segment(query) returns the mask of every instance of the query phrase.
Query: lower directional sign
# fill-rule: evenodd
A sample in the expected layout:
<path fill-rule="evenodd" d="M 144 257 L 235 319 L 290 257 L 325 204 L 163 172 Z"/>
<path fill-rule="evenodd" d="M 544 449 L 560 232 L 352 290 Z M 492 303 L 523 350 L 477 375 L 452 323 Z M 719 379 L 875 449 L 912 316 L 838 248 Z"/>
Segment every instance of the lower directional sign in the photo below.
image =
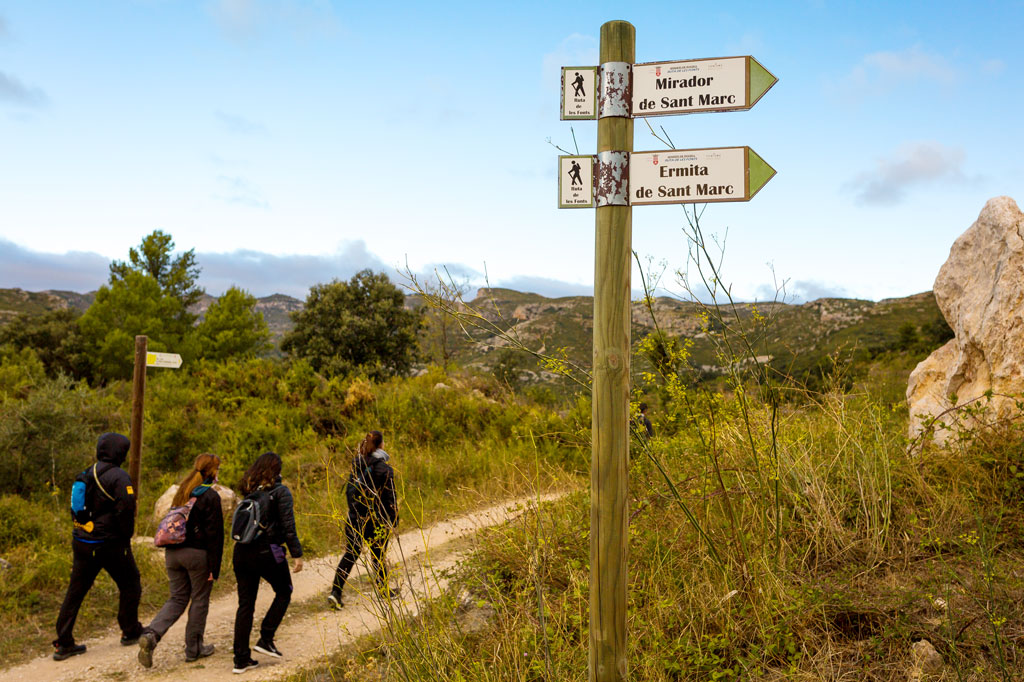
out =
<path fill-rule="evenodd" d="M 661 151 L 657 152 L 634 152 L 630 158 L 629 181 L 630 205 L 701 203 L 735 201 L 749 201 L 777 172 L 751 149 L 740 147 Z"/>

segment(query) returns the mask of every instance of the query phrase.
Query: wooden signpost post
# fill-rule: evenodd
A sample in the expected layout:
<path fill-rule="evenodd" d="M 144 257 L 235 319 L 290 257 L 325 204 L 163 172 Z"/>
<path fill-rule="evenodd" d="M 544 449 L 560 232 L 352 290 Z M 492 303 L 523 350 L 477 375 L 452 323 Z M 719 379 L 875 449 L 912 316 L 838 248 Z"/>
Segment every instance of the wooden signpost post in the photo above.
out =
<path fill-rule="evenodd" d="M 635 64 L 635 28 L 626 21 L 610 21 L 600 27 L 600 67 L 563 67 L 561 119 L 568 120 L 598 118 L 597 156 L 559 156 L 559 208 L 596 208 L 595 243 L 590 565 L 589 681 L 594 682 L 620 682 L 627 679 L 626 644 L 627 565 L 627 496 L 629 441 L 631 217 L 632 205 L 749 201 L 776 173 L 749 146 L 633 153 L 633 117 L 751 109 L 778 80 L 750 56 Z"/>
<path fill-rule="evenodd" d="M 135 338 L 135 350 L 133 376 L 133 393 L 132 412 L 130 428 L 129 469 L 130 478 L 135 493 L 137 510 L 140 496 L 140 477 L 145 387 L 147 366 L 174 368 L 179 368 L 182 363 L 181 355 L 166 353 L 148 353 L 148 336 L 138 334 Z"/>

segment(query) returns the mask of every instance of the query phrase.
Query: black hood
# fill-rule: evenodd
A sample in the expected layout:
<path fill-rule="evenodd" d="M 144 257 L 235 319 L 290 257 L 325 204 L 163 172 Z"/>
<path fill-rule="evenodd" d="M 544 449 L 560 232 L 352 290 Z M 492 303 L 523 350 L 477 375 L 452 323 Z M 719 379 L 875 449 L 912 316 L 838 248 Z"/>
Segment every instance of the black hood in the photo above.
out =
<path fill-rule="evenodd" d="M 130 446 L 130 442 L 128 438 L 123 435 L 116 433 L 105 433 L 99 437 L 97 444 L 97 451 L 96 457 L 99 462 L 108 462 L 120 466 L 127 458 Z"/>

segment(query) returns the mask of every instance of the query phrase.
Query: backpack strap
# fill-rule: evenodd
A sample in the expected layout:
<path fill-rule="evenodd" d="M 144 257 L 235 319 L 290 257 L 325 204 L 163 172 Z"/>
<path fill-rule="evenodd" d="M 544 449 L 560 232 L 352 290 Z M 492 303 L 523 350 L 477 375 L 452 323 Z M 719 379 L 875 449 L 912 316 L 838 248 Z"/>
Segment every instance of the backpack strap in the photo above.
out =
<path fill-rule="evenodd" d="M 110 495 L 102 485 L 98 477 L 97 471 L 98 463 L 93 465 L 93 477 L 97 485 L 102 493 L 111 501 L 116 501 L 114 497 Z"/>

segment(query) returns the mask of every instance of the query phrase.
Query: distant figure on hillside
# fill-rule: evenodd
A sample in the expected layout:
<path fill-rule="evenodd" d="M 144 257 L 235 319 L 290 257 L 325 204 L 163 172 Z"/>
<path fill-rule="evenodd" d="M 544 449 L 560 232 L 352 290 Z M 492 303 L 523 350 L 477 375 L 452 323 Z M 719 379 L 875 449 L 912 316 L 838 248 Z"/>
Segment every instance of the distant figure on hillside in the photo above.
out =
<path fill-rule="evenodd" d="M 644 402 L 641 402 L 639 406 L 639 414 L 636 421 L 638 428 L 642 428 L 647 438 L 654 438 L 654 432 L 653 425 L 646 413 L 648 409 L 648 405 Z"/>
<path fill-rule="evenodd" d="M 238 588 L 238 604 L 234 627 L 234 673 L 243 673 L 257 666 L 258 662 L 252 658 L 249 645 L 255 606 L 261 579 L 265 579 L 274 591 L 274 598 L 260 626 L 260 636 L 253 649 L 257 652 L 277 658 L 284 656 L 274 645 L 274 638 L 290 602 L 292 585 L 285 554 L 285 547 L 295 560 L 293 571 L 297 573 L 303 569 L 302 548 L 296 532 L 292 493 L 281 481 L 282 459 L 274 452 L 265 452 L 251 465 L 242 478 L 241 491 L 245 497 L 236 510 L 232 526 L 233 537 L 241 510 L 255 506 L 258 510 L 258 533 L 247 542 L 236 539 L 233 555 L 233 566 Z"/>
<path fill-rule="evenodd" d="M 220 496 L 212 487 L 218 480 L 220 458 L 211 454 L 202 454 L 195 460 L 194 467 L 181 482 L 171 504 L 171 509 L 189 506 L 183 541 L 165 546 L 165 563 L 169 582 L 170 596 L 151 623 L 143 631 L 139 641 L 138 661 L 146 668 L 151 667 L 153 649 L 167 631 L 180 617 L 191 600 L 185 633 L 185 662 L 191 662 L 214 654 L 214 645 L 203 643 L 205 628 L 213 584 L 219 578 L 224 540 L 224 525 Z"/>
<path fill-rule="evenodd" d="M 351 570 L 360 554 L 364 540 L 369 544 L 376 584 L 380 595 L 389 599 L 397 597 L 401 590 L 397 587 L 389 588 L 387 566 L 384 557 L 388 541 L 398 521 L 397 505 L 393 470 L 388 461 L 390 455 L 381 448 L 383 437 L 380 431 L 371 431 L 364 437 L 353 460 L 351 473 L 346 488 L 348 516 L 345 528 L 346 550 L 338 565 L 328 602 L 335 610 L 343 607 L 342 592 Z"/>
<path fill-rule="evenodd" d="M 134 530 L 136 499 L 129 475 L 121 466 L 129 452 L 130 440 L 122 434 L 105 433 L 98 438 L 96 450 L 97 462 L 79 475 L 72 486 L 71 509 L 74 525 L 72 542 L 73 560 L 69 584 L 56 624 L 57 637 L 53 642 L 55 649 L 52 659 L 60 661 L 85 652 L 87 646 L 75 643 L 73 630 L 80 606 L 101 570 L 106 570 L 120 591 L 117 620 L 122 632 L 121 644 L 127 646 L 137 642 L 143 628 L 137 616 L 141 590 L 140 574 L 131 551 L 131 540 Z"/>

